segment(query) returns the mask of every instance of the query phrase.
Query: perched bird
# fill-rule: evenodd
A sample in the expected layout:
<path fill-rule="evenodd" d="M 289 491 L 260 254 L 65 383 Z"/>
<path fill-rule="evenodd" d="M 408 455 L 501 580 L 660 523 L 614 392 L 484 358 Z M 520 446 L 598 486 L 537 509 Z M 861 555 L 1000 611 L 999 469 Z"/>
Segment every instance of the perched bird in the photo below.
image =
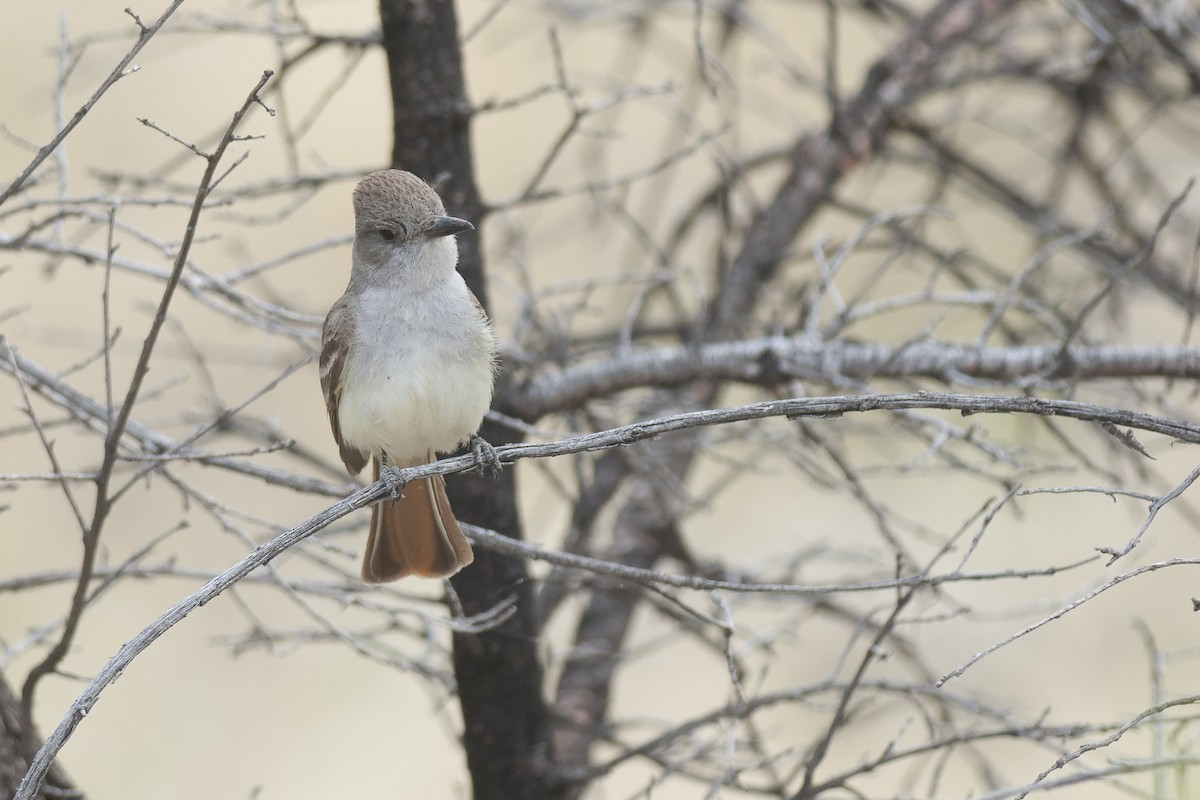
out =
<path fill-rule="evenodd" d="M 474 229 L 468 221 L 447 215 L 440 197 L 427 183 L 407 171 L 383 170 L 364 177 L 353 191 L 355 229 L 350 280 L 344 294 L 332 306 L 323 325 L 320 378 L 330 422 L 343 462 L 353 476 L 372 460 L 375 478 L 389 479 L 390 469 L 421 465 L 475 437 L 493 393 L 497 346 L 492 327 L 481 306 L 456 269 L 458 253 L 455 235 Z M 405 484 L 398 494 L 373 506 L 369 537 L 362 567 L 362 579 L 369 583 L 388 582 L 410 574 L 431 577 L 450 576 L 473 561 L 473 551 L 452 514 L 441 475 Z"/>

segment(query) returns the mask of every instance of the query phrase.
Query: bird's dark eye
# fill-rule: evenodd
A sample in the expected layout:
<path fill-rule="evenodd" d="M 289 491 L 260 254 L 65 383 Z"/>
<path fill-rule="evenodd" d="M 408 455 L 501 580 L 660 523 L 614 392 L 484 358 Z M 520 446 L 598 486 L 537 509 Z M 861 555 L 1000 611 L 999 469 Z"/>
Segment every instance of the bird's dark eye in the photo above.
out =
<path fill-rule="evenodd" d="M 386 241 L 393 241 L 396 236 L 395 232 L 389 229 L 382 228 L 377 231 L 381 238 Z"/>

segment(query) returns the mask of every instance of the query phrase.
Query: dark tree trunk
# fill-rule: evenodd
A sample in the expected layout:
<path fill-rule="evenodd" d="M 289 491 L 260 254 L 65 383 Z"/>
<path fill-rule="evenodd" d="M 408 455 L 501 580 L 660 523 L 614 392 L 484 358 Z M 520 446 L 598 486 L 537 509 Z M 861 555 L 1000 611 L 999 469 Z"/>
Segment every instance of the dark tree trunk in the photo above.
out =
<path fill-rule="evenodd" d="M 465 728 L 464 744 L 476 800 L 520 800 L 546 797 L 544 760 L 546 731 L 541 668 L 537 655 L 533 596 L 523 562 L 479 549 L 474 563 L 452 581 L 467 614 L 482 612 L 515 594 L 518 612 L 500 627 L 480 634 L 458 634 L 454 641 L 454 663 Z M 449 212 L 479 222 L 484 211 L 474 179 L 470 140 L 470 106 L 466 96 L 454 3 L 444 0 L 380 0 L 384 49 L 388 59 L 394 119 L 393 164 L 435 182 Z M 508 469 L 498 478 L 451 477 L 447 485 L 457 516 L 464 521 L 489 528 L 515 538 L 521 538 L 513 475 Z M 460 271 L 485 308 L 489 307 L 480 249 L 480 230 L 459 238 Z M 508 429 L 486 424 L 481 434 L 495 445 L 516 440 Z"/>
<path fill-rule="evenodd" d="M 21 723 L 20 701 L 0 674 L 0 799 L 13 797 L 29 766 L 31 755 L 27 753 L 30 737 L 39 740 L 35 732 L 24 730 Z M 41 800 L 78 796 L 71 783 L 55 761 L 35 797 Z"/>

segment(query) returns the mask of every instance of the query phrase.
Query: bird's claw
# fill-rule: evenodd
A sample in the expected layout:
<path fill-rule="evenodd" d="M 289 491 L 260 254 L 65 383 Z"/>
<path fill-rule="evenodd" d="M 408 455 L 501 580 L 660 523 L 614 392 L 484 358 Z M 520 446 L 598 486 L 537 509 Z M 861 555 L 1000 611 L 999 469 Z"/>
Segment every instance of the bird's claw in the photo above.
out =
<path fill-rule="evenodd" d="M 475 470 L 482 475 L 486 469 L 492 477 L 497 476 L 501 470 L 501 461 L 494 447 L 481 437 L 477 435 L 472 435 L 470 441 L 470 448 L 476 461 Z"/>
<path fill-rule="evenodd" d="M 393 501 L 400 499 L 401 495 L 400 491 L 406 483 L 399 479 L 399 469 L 391 464 L 382 464 L 380 470 L 380 478 L 388 487 Z"/>

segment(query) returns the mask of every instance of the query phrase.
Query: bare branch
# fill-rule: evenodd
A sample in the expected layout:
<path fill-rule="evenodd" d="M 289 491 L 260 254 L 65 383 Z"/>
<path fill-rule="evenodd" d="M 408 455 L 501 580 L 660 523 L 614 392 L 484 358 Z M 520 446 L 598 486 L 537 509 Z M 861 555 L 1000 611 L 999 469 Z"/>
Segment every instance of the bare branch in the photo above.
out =
<path fill-rule="evenodd" d="M 90 111 L 109 88 L 122 78 L 136 70 L 136 66 L 131 68 L 132 61 L 149 41 L 163 26 L 171 16 L 182 4 L 184 0 L 175 0 L 151 26 L 146 27 L 135 15 L 134 19 L 139 28 L 139 34 L 135 43 L 109 75 L 82 106 L 76 112 L 68 123 L 44 146 L 40 149 L 33 159 L 0 195 L 0 207 L 19 190 L 42 162 L 59 147 L 62 142 Z"/>

